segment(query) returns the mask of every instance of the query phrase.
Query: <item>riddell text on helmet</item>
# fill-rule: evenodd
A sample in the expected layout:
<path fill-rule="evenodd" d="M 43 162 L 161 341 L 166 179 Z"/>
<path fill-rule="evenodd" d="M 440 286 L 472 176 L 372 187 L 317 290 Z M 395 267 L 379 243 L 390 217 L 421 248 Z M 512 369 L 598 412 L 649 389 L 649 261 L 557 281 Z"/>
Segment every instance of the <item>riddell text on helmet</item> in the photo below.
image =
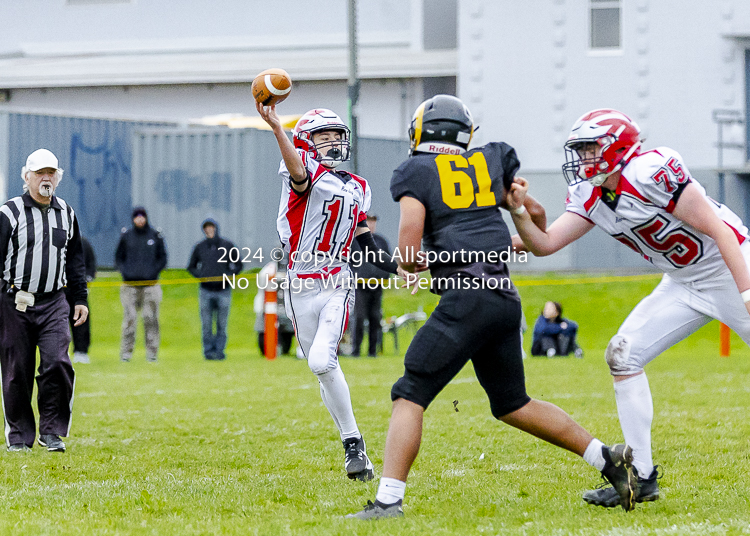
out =
<path fill-rule="evenodd" d="M 427 150 L 427 151 L 431 153 L 446 154 L 452 154 L 457 155 L 462 153 L 464 151 L 458 147 L 447 147 L 444 145 L 439 145 L 429 144 Z"/>

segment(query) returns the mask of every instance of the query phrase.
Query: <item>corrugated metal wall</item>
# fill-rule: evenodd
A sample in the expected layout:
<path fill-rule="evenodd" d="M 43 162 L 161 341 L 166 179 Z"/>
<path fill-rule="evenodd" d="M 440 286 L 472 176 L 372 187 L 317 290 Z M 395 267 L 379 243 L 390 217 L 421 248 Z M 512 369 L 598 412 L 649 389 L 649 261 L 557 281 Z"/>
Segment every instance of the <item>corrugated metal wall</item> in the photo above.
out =
<path fill-rule="evenodd" d="M 0 156 L 0 163 L 7 171 L 7 198 L 22 194 L 21 170 L 29 154 L 39 148 L 47 148 L 56 155 L 65 173 L 56 193 L 72 205 L 79 217 L 82 234 L 89 239 L 96 253 L 98 263 L 105 266 L 113 264 L 114 254 L 121 228 L 129 223 L 132 204 L 131 195 L 132 135 L 136 129 L 151 126 L 165 125 L 165 123 L 125 121 L 22 113 L 0 114 L 0 126 L 4 124 L 8 144 L 2 142 L 3 131 L 0 129 L 0 145 L 7 145 L 6 157 Z"/>
<path fill-rule="evenodd" d="M 268 130 L 205 129 L 149 129 L 135 132 L 133 146 L 133 203 L 145 205 L 152 225 L 161 229 L 166 241 L 170 267 L 186 267 L 194 244 L 203 239 L 201 223 L 209 214 L 219 222 L 221 235 L 232 241 L 240 248 L 261 249 L 267 263 L 270 250 L 279 245 L 276 223 L 281 186 L 278 170 L 281 157 L 275 138 Z M 396 237 L 398 222 L 398 206 L 390 200 L 389 186 L 392 170 L 407 156 L 408 144 L 402 141 L 360 139 L 361 174 L 371 182 L 373 190 L 373 209 L 382 219 L 382 232 L 392 240 Z M 249 266 L 259 266 L 257 258 Z"/>
<path fill-rule="evenodd" d="M 145 206 L 149 214 L 149 220 L 154 227 L 160 228 L 165 239 L 171 267 L 186 267 L 194 243 L 202 239 L 201 222 L 209 215 L 218 221 L 220 234 L 231 240 L 240 248 L 262 249 L 267 256 L 270 249 L 278 245 L 275 223 L 279 197 L 278 158 L 279 152 L 272 134 L 255 130 L 235 130 L 214 128 L 197 130 L 192 129 L 139 131 L 134 135 L 133 170 L 133 203 Z"/>

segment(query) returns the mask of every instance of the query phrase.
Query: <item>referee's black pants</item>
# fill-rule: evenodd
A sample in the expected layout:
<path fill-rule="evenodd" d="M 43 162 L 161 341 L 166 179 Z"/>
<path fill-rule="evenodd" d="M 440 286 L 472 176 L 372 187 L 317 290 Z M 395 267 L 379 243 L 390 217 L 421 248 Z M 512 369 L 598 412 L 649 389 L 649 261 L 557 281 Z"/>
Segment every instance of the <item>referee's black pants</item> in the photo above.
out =
<path fill-rule="evenodd" d="M 85 322 L 79 326 L 74 326 L 75 306 L 75 299 L 72 291 L 70 291 L 68 287 L 64 287 L 64 292 L 69 305 L 69 323 L 71 328 L 74 351 L 87 354 L 89 350 L 91 339 L 90 329 L 91 319 L 90 310 L 86 322 Z"/>
<path fill-rule="evenodd" d="M 69 306 L 62 291 L 48 301 L 28 308 L 23 312 L 16 310 L 13 297 L 4 292 L 0 292 L 0 360 L 6 441 L 7 445 L 22 444 L 32 447 L 36 436 L 36 424 L 32 407 L 32 400 L 37 346 L 40 354 L 40 362 L 36 378 L 39 415 L 39 434 L 68 435 L 70 425 L 74 385 L 74 373 L 68 353 L 70 338 L 68 323 Z"/>

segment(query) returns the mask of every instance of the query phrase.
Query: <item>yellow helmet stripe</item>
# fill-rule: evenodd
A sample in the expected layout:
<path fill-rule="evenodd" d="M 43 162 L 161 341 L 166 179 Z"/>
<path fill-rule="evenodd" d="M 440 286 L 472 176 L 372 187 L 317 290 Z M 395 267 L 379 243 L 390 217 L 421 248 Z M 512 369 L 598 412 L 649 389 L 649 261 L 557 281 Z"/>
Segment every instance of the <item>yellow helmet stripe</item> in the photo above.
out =
<path fill-rule="evenodd" d="M 415 113 L 415 118 L 414 137 L 413 139 L 415 148 L 420 144 L 421 138 L 424 111 L 425 105 L 427 101 L 424 101 L 418 108 Z"/>

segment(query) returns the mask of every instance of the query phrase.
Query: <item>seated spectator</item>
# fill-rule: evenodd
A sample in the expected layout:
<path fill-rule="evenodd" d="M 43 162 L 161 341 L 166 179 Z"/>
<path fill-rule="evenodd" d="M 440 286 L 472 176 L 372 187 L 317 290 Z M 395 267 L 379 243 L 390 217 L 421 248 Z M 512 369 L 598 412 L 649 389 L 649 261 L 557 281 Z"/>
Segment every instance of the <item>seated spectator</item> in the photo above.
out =
<path fill-rule="evenodd" d="M 533 356 L 542 356 L 553 357 L 557 355 L 565 356 L 573 352 L 577 358 L 583 358 L 583 350 L 577 345 L 576 336 L 578 327 L 577 323 L 562 317 L 562 307 L 559 302 L 547 301 L 542 312 L 535 325 L 533 335 L 533 340 L 531 352 Z"/>

